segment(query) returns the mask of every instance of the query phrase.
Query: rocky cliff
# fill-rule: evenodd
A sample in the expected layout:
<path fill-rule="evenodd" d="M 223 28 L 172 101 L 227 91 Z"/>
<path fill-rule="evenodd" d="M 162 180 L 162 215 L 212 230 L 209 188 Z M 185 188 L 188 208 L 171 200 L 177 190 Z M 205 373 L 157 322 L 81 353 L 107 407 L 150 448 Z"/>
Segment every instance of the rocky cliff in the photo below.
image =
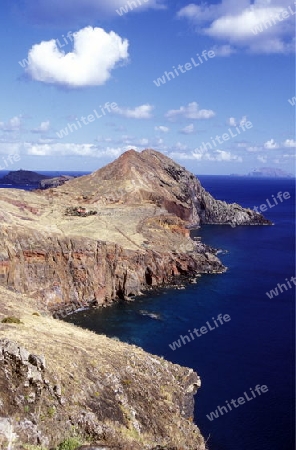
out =
<path fill-rule="evenodd" d="M 196 177 L 165 156 L 152 150 L 147 150 L 140 153 L 133 151 L 127 152 L 114 162 L 92 174 L 69 181 L 63 186 L 45 191 L 28 192 L 5 189 L 0 191 L 0 284 L 22 293 L 26 293 L 37 298 L 53 312 L 60 312 L 64 309 L 78 307 L 92 303 L 105 305 L 117 299 L 128 299 L 139 294 L 142 290 L 171 282 L 173 278 L 181 275 L 192 276 L 198 273 L 224 272 L 225 268 L 215 255 L 215 251 L 202 243 L 191 241 L 188 228 L 206 223 L 243 225 L 248 224 L 269 224 L 262 215 L 235 204 L 230 205 L 215 199 L 203 189 Z"/>

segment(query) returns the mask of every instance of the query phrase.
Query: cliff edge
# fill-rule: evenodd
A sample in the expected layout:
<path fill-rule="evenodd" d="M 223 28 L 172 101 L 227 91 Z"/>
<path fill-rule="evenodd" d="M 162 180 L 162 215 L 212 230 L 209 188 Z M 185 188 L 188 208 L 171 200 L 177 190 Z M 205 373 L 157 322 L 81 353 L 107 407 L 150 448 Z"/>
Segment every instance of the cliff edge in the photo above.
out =
<path fill-rule="evenodd" d="M 88 304 L 107 305 L 117 299 L 127 300 L 152 287 L 170 283 L 177 277 L 184 276 L 190 277 L 200 273 L 222 273 L 225 269 L 213 250 L 203 243 L 191 241 L 189 228 L 204 224 L 261 225 L 270 223 L 262 215 L 238 205 L 215 200 L 201 185 L 195 176 L 162 154 L 153 150 L 146 150 L 140 153 L 131 149 L 112 163 L 90 175 L 68 181 L 62 186 L 44 191 L 29 192 L 11 189 L 0 189 L 0 285 L 36 298 L 52 312 L 61 312 L 70 306 L 72 310 Z"/>

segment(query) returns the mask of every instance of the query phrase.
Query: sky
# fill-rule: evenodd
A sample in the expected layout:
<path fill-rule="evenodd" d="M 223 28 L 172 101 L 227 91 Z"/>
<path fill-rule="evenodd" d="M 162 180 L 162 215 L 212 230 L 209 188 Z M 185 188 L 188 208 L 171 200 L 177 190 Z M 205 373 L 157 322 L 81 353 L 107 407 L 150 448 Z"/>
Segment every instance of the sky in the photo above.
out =
<path fill-rule="evenodd" d="M 296 2 L 289 0 L 218 0 L 212 1 L 124 0 L 0 0 L 1 69 L 0 74 L 0 170 L 81 171 L 94 171 L 115 159 L 128 149 L 142 150 L 150 147 L 165 154 L 196 174 L 245 174 L 261 167 L 271 167 L 295 174 L 296 141 L 295 136 L 295 28 Z"/>

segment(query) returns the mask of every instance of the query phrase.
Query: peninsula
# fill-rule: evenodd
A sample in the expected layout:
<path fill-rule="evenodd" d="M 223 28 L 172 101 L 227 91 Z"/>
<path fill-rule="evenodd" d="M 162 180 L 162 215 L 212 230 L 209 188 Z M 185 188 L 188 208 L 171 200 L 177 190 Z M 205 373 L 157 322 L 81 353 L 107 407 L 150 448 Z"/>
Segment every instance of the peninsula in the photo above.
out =
<path fill-rule="evenodd" d="M 213 249 L 205 243 L 190 239 L 190 229 L 204 224 L 227 225 L 270 225 L 269 221 L 255 211 L 214 199 L 201 185 L 194 175 L 161 153 L 149 149 L 141 152 L 130 150 L 105 167 L 89 175 L 66 181 L 62 186 L 33 192 L 11 189 L 0 189 L 0 320 L 0 380 L 1 387 L 0 442 L 12 442 L 16 450 L 24 448 L 22 444 L 41 445 L 48 450 L 69 439 L 78 439 L 80 443 L 97 442 L 97 448 L 125 450 L 205 450 L 205 442 L 196 425 L 192 423 L 193 397 L 200 385 L 199 377 L 190 369 L 183 368 L 146 353 L 142 350 L 70 325 L 53 318 L 83 306 L 107 306 L 113 302 L 130 300 L 145 290 L 172 282 L 180 277 L 192 277 L 204 273 L 221 273 L 226 270 Z"/>

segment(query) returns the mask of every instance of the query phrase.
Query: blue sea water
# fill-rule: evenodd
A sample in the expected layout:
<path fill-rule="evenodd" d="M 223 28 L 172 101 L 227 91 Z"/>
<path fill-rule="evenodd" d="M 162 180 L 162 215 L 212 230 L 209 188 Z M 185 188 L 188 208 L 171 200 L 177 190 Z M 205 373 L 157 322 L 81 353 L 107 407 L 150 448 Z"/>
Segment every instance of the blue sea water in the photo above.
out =
<path fill-rule="evenodd" d="M 135 344 L 154 354 L 161 355 L 173 362 L 193 368 L 201 376 L 202 386 L 196 395 L 195 420 L 208 442 L 209 450 L 293 450 L 294 446 L 294 321 L 295 287 L 289 289 L 271 299 L 265 294 L 295 275 L 295 180 L 279 179 L 258 179 L 200 176 L 201 183 L 217 198 L 230 202 L 236 202 L 252 208 L 267 201 L 274 206 L 266 211 L 265 216 L 274 222 L 274 226 L 250 226 L 232 228 L 228 226 L 205 226 L 193 233 L 210 245 L 227 251 L 219 256 L 228 269 L 227 273 L 216 275 L 204 275 L 198 279 L 198 284 L 189 285 L 185 290 L 168 289 L 144 296 L 131 303 L 121 303 L 105 309 L 80 312 L 71 316 L 67 320 L 108 336 L 115 336 L 124 341 Z M 220 313 L 229 315 L 232 320 L 173 351 L 169 345 L 195 328 L 202 328 L 208 320 L 213 327 L 212 317 L 216 318 Z M 211 421 L 206 417 L 213 411 L 247 392 L 250 399 L 250 388 L 254 389 L 257 384 L 268 386 L 267 392 Z M 280 191 L 290 193 L 291 197 L 276 206 L 272 198 Z M 159 321 L 143 314 L 143 310 L 159 316 Z"/>
<path fill-rule="evenodd" d="M 198 279 L 198 284 L 189 284 L 185 290 L 164 289 L 139 298 L 134 303 L 119 303 L 102 310 L 83 311 L 68 317 L 67 320 L 100 333 L 137 345 L 154 354 L 161 355 L 173 362 L 193 368 L 201 376 L 202 386 L 196 395 L 195 420 L 208 442 L 209 450 L 294 450 L 294 338 L 295 286 L 289 287 L 285 280 L 295 275 L 295 181 L 286 179 L 255 179 L 218 176 L 199 176 L 203 186 L 217 198 L 230 202 L 236 202 L 248 207 L 258 206 L 268 200 L 273 207 L 266 211 L 265 216 L 274 222 L 274 226 L 251 226 L 232 228 L 228 226 L 205 226 L 193 233 L 209 245 L 227 251 L 218 255 L 228 268 L 227 273 L 216 275 L 204 275 Z M 267 392 L 211 421 L 206 417 L 219 406 L 225 406 L 225 402 L 240 397 L 258 384 L 268 386 Z M 229 315 L 231 320 L 173 351 L 169 346 L 191 330 L 205 326 L 207 321 L 211 323 L 220 313 Z M 286 283 L 288 289 L 270 299 L 266 294 L 279 284 Z M 291 198 L 275 206 L 273 198 L 280 191 L 290 193 Z M 158 319 L 143 315 L 143 311 L 157 315 Z"/>

